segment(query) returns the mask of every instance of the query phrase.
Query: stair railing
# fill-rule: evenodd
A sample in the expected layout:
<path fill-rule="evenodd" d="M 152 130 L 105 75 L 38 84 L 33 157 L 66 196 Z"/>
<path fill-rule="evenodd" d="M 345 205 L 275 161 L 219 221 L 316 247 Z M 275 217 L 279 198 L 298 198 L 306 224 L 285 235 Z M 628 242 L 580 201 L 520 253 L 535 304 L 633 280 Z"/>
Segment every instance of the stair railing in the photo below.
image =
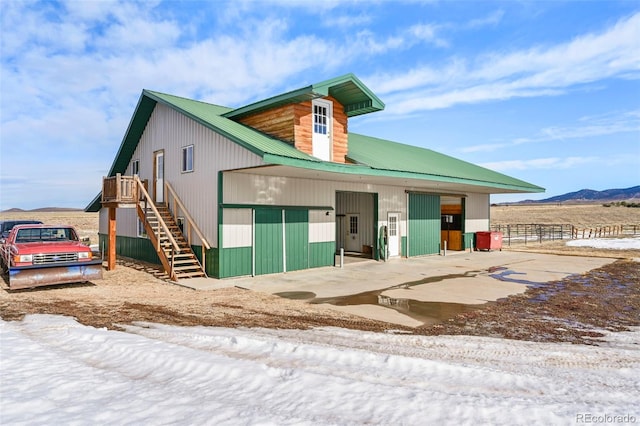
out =
<path fill-rule="evenodd" d="M 189 245 L 193 245 L 193 240 L 191 232 L 193 230 L 201 242 L 203 247 L 201 264 L 204 272 L 206 269 L 205 261 L 206 255 L 206 250 L 211 248 L 204 235 L 195 222 L 171 185 L 165 180 L 164 184 L 167 191 L 167 204 L 169 207 L 169 200 L 172 199 L 171 207 L 170 209 L 175 219 L 179 216 L 184 216 L 186 223 L 186 230 L 182 232 L 185 236 Z"/>
<path fill-rule="evenodd" d="M 133 175 L 141 195 L 140 200 L 144 202 L 144 208 L 141 208 L 143 211 L 145 227 L 151 229 L 156 241 L 156 250 L 159 254 L 162 250 L 160 243 L 161 229 L 166 234 L 171 246 L 171 255 L 169 259 L 169 263 L 170 271 L 168 271 L 172 279 L 175 279 L 174 265 L 175 255 L 181 251 L 171 232 L 169 230 L 167 226 L 149 195 L 143 184 L 137 175 Z M 148 220 L 147 213 L 147 208 L 150 208 L 156 216 L 158 222 L 156 228 L 152 227 Z"/>

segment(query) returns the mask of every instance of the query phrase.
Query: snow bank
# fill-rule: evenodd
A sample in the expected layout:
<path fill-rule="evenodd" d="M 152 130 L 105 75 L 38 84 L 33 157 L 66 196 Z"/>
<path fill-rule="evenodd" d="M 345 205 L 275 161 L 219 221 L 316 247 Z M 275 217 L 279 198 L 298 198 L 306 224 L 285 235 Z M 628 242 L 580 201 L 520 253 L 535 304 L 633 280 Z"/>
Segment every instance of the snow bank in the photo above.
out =
<path fill-rule="evenodd" d="M 623 250 L 640 249 L 640 237 L 635 237 L 631 238 L 605 238 L 583 239 L 571 240 L 566 243 L 567 246 L 580 247 L 589 247 L 603 249 Z"/>
<path fill-rule="evenodd" d="M 481 424 L 574 424 L 583 416 L 609 415 L 632 416 L 640 423 L 640 330 L 609 335 L 607 344 L 599 347 L 559 344 L 548 344 L 462 336 L 431 337 L 372 333 L 324 327 L 310 331 L 197 327 L 189 328 L 142 323 L 126 327 L 126 333 L 82 326 L 70 318 L 47 315 L 31 315 L 22 322 L 0 322 L 1 374 L 1 424 L 283 424 Z"/>

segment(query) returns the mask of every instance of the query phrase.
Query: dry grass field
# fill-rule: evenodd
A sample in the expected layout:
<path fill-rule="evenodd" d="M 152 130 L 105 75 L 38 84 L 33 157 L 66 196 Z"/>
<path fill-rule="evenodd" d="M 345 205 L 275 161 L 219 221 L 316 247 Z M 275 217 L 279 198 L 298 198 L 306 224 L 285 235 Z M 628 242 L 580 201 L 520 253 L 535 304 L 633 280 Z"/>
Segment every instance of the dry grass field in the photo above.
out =
<path fill-rule="evenodd" d="M 631 230 L 634 224 L 638 228 L 636 236 L 640 235 L 640 209 L 619 206 L 605 207 L 601 204 L 541 204 L 539 205 L 524 205 L 492 206 L 490 211 L 492 228 L 497 225 L 532 224 L 557 224 L 572 225 L 579 229 L 585 229 L 605 227 L 622 226 L 627 230 Z M 566 241 L 544 241 L 540 243 L 536 241 L 530 241 L 525 245 L 522 240 L 513 240 L 509 246 L 506 241 L 502 242 L 507 250 L 533 251 L 543 253 L 569 255 L 620 258 L 640 258 L 640 250 L 621 250 L 599 249 L 584 247 L 571 247 L 566 245 Z M 633 235 L 626 234 L 621 237 L 630 237 Z"/>
<path fill-rule="evenodd" d="M 579 228 L 634 224 L 640 225 L 640 208 L 632 208 L 616 206 L 612 207 L 605 207 L 600 204 L 581 204 L 577 205 L 559 204 L 541 204 L 539 205 L 522 205 L 492 206 L 490 212 L 492 225 L 497 224 L 571 224 Z"/>
<path fill-rule="evenodd" d="M 79 233 L 80 238 L 90 237 L 92 244 L 98 244 L 99 217 L 98 213 L 88 213 L 81 211 L 53 211 L 51 212 L 0 212 L 0 220 L 16 220 L 20 219 L 37 220 L 47 224 L 73 225 Z"/>

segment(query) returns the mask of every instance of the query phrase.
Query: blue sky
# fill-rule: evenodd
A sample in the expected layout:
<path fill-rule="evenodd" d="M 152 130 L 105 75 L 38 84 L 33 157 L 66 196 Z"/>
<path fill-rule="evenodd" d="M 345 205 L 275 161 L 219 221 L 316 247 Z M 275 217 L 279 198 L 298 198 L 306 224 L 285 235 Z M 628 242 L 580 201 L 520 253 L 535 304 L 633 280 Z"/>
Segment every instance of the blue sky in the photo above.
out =
<path fill-rule="evenodd" d="M 114 1 L 48 2 L 3 0 L 0 4 L 1 73 L 0 78 L 0 210 L 15 207 L 27 209 L 49 206 L 84 208 L 101 189 L 101 178 L 108 172 L 143 88 L 234 107 L 352 72 L 387 104 L 384 111 L 350 119 L 351 131 L 433 149 L 504 173 L 546 188 L 545 194 L 493 195 L 492 202 L 539 199 L 585 188 L 600 190 L 640 185 L 640 4 L 636 1 L 459 1 L 222 1 L 122 2 Z"/>

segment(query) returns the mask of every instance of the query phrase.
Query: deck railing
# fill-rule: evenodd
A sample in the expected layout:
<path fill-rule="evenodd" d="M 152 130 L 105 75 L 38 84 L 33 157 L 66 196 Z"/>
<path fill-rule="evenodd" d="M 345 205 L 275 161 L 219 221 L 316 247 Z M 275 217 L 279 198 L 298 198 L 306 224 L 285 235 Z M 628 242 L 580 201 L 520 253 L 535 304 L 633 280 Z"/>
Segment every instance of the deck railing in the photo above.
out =
<path fill-rule="evenodd" d="M 103 177 L 102 203 L 135 204 L 139 201 L 139 193 L 137 184 L 135 180 L 135 176 L 123 176 L 120 174 L 116 174 L 116 176 L 108 177 Z"/>
<path fill-rule="evenodd" d="M 175 255 L 181 251 L 177 243 L 167 225 L 164 221 L 160 213 L 151 199 L 142 181 L 135 174 L 133 179 L 141 195 L 141 203 L 137 207 L 139 216 L 145 225 L 145 229 L 151 232 L 150 237 L 159 256 L 163 250 L 161 243 L 163 236 L 169 241 L 169 254 L 165 256 L 168 263 L 165 267 L 168 267 L 167 271 L 172 279 L 175 280 Z M 152 216 L 157 222 L 154 228 L 151 224 L 148 217 L 149 211 L 153 212 Z"/>
<path fill-rule="evenodd" d="M 181 216 L 184 220 L 182 232 L 187 241 L 191 246 L 195 245 L 193 234 L 195 234 L 202 244 L 203 255 L 202 256 L 201 263 L 204 270 L 205 268 L 206 257 L 205 252 L 211 248 L 203 233 L 199 228 L 171 185 L 165 179 L 165 185 L 167 196 L 167 205 L 177 223 Z"/>

